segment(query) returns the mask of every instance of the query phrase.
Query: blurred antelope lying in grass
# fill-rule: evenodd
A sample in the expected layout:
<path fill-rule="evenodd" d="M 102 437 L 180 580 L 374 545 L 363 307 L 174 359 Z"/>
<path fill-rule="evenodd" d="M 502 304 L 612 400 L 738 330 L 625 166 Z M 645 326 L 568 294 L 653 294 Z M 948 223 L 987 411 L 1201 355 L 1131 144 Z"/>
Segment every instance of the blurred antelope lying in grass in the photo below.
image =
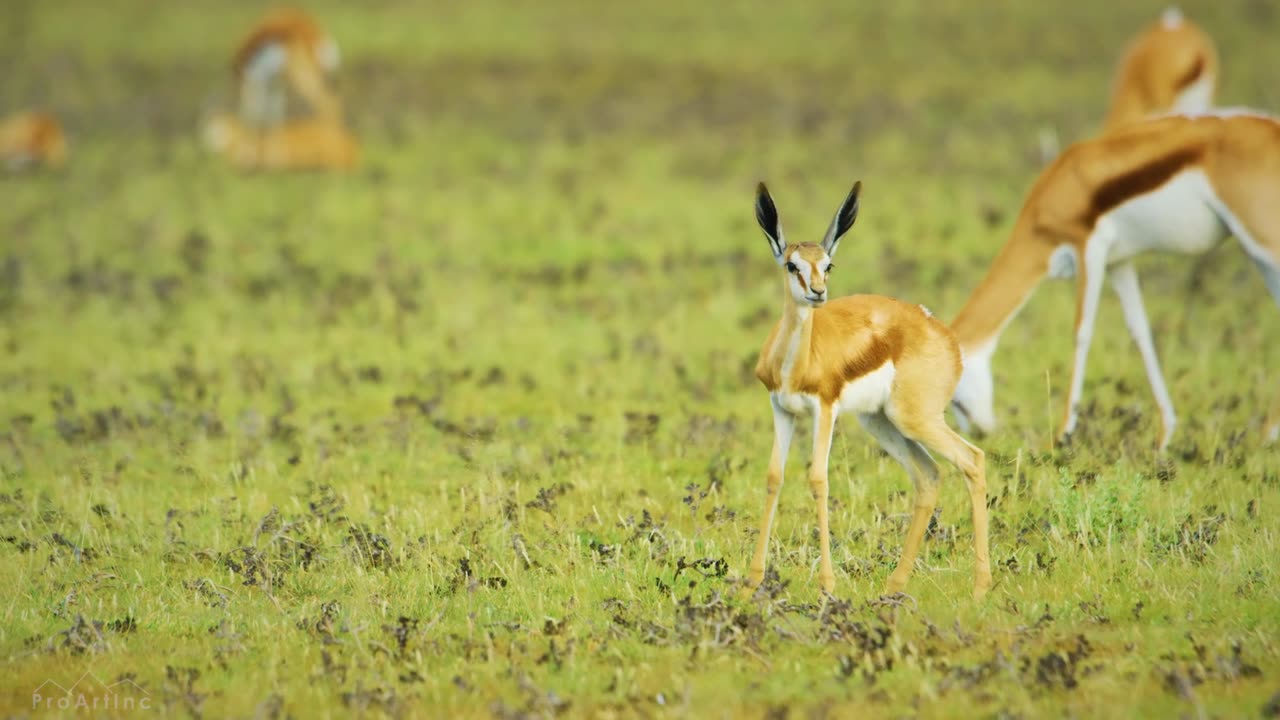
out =
<path fill-rule="evenodd" d="M 37 166 L 60 167 L 65 163 L 68 153 L 68 144 L 60 124 L 53 115 L 43 112 L 22 112 L 0 121 L 0 160 L 11 170 L 24 169 Z"/>
<path fill-rule="evenodd" d="M 234 115 L 218 115 L 208 120 L 204 132 L 205 143 L 211 150 L 228 158 L 233 165 L 242 170 L 349 170 L 357 164 L 359 157 L 359 143 L 342 125 L 316 119 L 290 121 L 276 128 L 259 131 L 246 128 Z"/>
<path fill-rule="evenodd" d="M 312 17 L 299 9 L 287 8 L 269 12 L 242 41 L 234 56 L 233 66 L 239 87 L 239 117 L 224 115 L 211 118 L 204 127 L 205 142 L 211 149 L 228 157 L 235 166 L 245 170 L 316 170 L 353 168 L 358 161 L 358 143 L 342 122 L 341 103 L 329 80 L 339 63 L 338 44 Z M 291 117 L 286 106 L 290 91 L 297 93 L 309 107 L 311 115 Z"/>
<path fill-rule="evenodd" d="M 915 486 L 915 505 L 899 564 L 887 581 L 886 592 L 900 592 L 906 585 L 938 497 L 938 469 L 928 451 L 934 451 L 959 468 L 965 476 L 972 503 L 975 561 L 974 598 L 980 598 L 991 588 L 984 454 L 949 428 L 943 418 L 963 368 L 959 345 L 951 330 L 922 307 L 877 295 L 852 295 L 828 301 L 827 283 L 837 245 L 856 220 L 861 183 L 856 183 L 834 218 L 821 244 L 787 244 L 773 200 L 762 182 L 757 190 L 756 213 L 775 260 L 783 270 L 783 313 L 761 350 L 755 374 L 769 391 L 775 435 L 768 473 L 767 497 L 747 586 L 758 587 L 764 576 L 769 538 L 791 440 L 798 417 L 812 417 L 814 442 L 809 484 L 817 505 L 821 557 L 819 579 L 823 591 L 834 591 L 828 520 L 828 458 L 837 417 L 851 413 L 907 471 Z"/>
<path fill-rule="evenodd" d="M 1101 137 L 1069 147 L 1032 185 L 1009 239 L 952 324 L 966 357 L 965 369 L 952 403 L 962 427 L 989 431 L 995 426 L 991 361 L 1001 333 L 1044 277 L 1076 278 L 1075 346 L 1071 377 L 1060 427 L 1060 440 L 1076 429 L 1086 363 L 1104 280 L 1109 276 L 1131 334 L 1139 350 L 1162 420 L 1156 447 L 1163 451 L 1173 435 L 1176 417 L 1159 363 L 1132 259 L 1151 250 L 1200 255 L 1233 235 L 1260 271 L 1272 298 L 1280 305 L 1280 129 L 1279 119 L 1243 112 L 1224 111 L 1218 114 L 1162 117 L 1125 125 Z M 1280 403 L 1276 404 L 1264 422 L 1264 436 L 1271 442 L 1280 434 Z"/>

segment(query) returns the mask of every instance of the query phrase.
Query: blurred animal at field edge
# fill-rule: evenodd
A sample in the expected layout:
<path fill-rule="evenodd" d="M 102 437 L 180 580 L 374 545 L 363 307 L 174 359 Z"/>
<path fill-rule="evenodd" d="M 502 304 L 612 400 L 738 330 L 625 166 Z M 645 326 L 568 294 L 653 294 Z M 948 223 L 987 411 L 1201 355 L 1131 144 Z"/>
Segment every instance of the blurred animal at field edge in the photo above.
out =
<path fill-rule="evenodd" d="M 65 164 L 68 154 L 68 143 L 59 121 L 50 113 L 38 111 L 28 111 L 11 115 L 0 122 L 0 161 L 12 171 L 39 166 L 60 167 Z"/>

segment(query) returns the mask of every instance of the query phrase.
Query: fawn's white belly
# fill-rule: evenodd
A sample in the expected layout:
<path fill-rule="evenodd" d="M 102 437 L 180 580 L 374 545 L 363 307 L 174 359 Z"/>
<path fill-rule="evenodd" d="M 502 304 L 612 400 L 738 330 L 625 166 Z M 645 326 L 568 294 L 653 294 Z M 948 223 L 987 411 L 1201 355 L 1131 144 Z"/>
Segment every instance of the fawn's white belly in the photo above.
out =
<path fill-rule="evenodd" d="M 865 374 L 845 385 L 837 401 L 836 406 L 839 414 L 849 413 L 866 414 L 875 413 L 884 409 L 889 399 L 895 374 L 894 364 L 890 361 L 869 373 Z M 818 396 L 796 392 L 777 391 L 771 394 L 780 408 L 791 414 L 808 416 L 815 414 L 820 404 Z"/>

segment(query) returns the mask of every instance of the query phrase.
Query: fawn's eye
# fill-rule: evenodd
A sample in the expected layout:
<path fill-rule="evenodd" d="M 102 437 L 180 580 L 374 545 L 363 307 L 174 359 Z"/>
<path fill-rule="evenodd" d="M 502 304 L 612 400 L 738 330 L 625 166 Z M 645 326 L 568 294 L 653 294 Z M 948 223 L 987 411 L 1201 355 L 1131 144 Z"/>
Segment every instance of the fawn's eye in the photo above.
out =
<path fill-rule="evenodd" d="M 789 272 L 793 273 L 798 272 L 798 267 L 792 262 L 786 262 L 785 269 Z"/>
<path fill-rule="evenodd" d="M 826 273 L 830 273 L 834 268 L 834 264 L 830 264 L 826 267 L 825 271 Z"/>

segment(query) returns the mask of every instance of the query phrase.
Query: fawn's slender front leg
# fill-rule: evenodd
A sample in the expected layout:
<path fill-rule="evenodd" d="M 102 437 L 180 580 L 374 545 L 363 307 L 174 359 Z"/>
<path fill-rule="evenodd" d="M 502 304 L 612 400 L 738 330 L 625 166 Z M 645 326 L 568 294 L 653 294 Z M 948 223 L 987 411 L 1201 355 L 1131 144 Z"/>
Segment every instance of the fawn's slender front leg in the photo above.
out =
<path fill-rule="evenodd" d="M 756 550 L 750 568 L 748 579 L 748 588 L 755 588 L 762 582 L 766 565 L 767 553 L 773 518 L 775 514 L 785 466 L 795 426 L 794 417 L 781 408 L 776 400 L 771 397 L 775 434 L 775 438 L 768 471 L 767 494 L 764 512 L 762 516 Z"/>
<path fill-rule="evenodd" d="M 835 584 L 830 551 L 830 545 L 828 497 L 828 461 L 835 421 L 834 406 L 822 404 L 815 416 L 813 435 L 814 442 L 809 481 L 811 491 L 817 504 L 821 556 L 819 576 L 820 585 L 827 594 L 833 593 Z"/>

